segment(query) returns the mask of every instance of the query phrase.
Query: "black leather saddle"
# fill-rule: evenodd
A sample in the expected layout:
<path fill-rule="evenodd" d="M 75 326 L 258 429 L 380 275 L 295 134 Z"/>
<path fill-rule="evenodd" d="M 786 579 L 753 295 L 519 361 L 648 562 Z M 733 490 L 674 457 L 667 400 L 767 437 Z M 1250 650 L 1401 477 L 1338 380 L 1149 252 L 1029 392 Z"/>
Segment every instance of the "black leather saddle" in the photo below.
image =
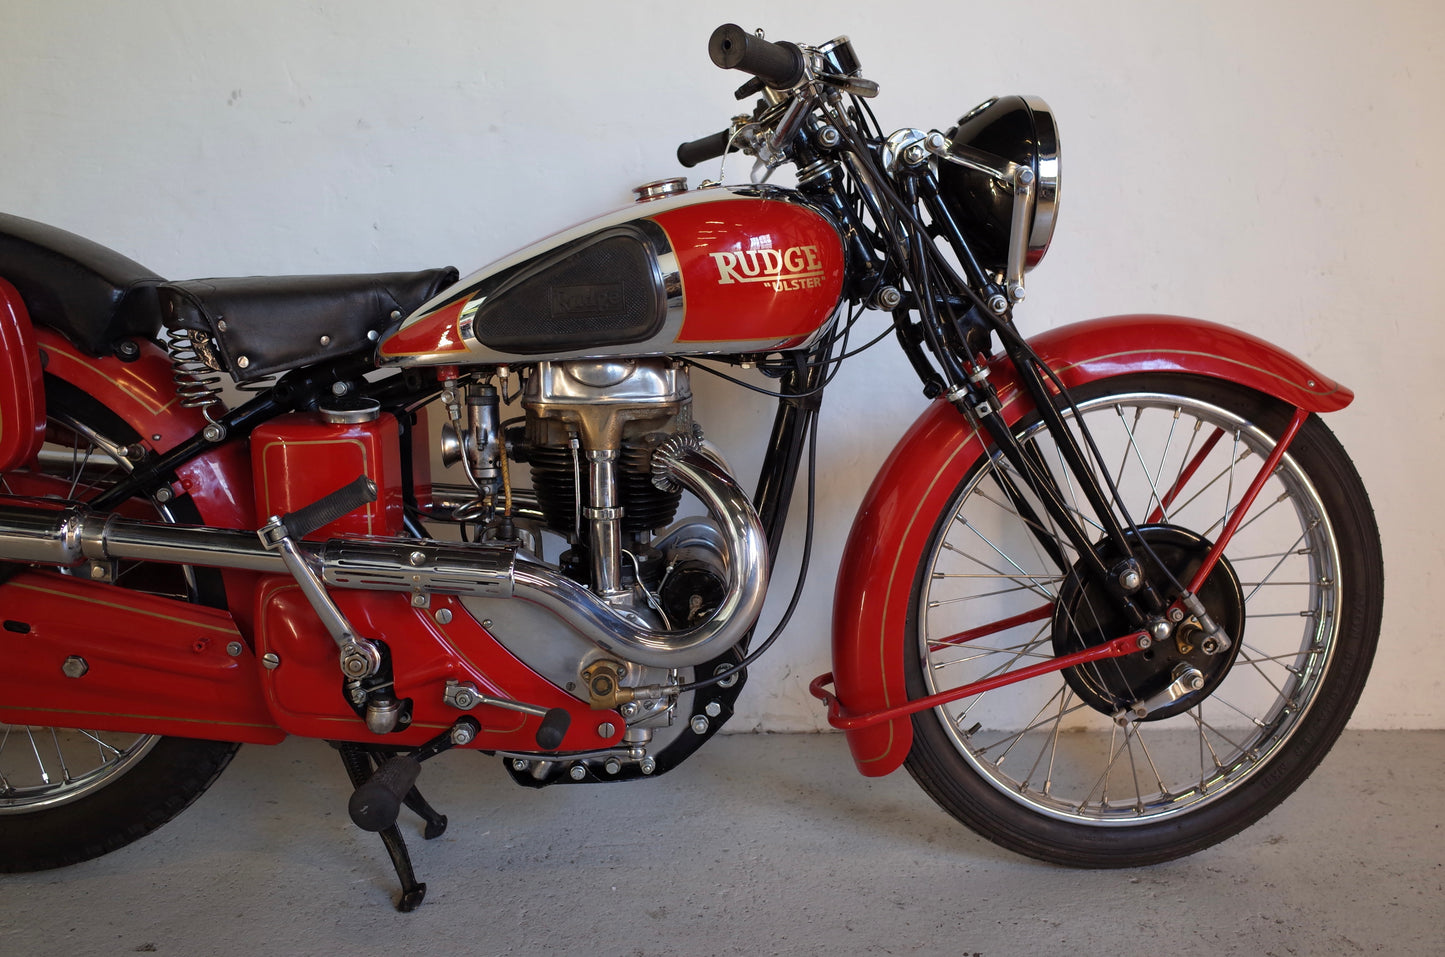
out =
<path fill-rule="evenodd" d="M 227 278 L 163 283 L 158 289 L 163 325 L 207 336 L 215 363 L 240 383 L 374 347 L 384 332 L 458 279 L 457 269 L 449 267 L 415 272 L 371 274 Z"/>
<path fill-rule="evenodd" d="M 229 278 L 170 282 L 119 253 L 65 230 L 0 212 L 0 276 L 15 284 L 35 324 L 54 328 L 91 355 L 127 354 L 123 342 L 135 336 L 154 340 L 163 326 L 200 334 L 218 366 L 241 383 L 373 347 L 386 330 L 458 280 L 456 268 L 380 274 Z"/>

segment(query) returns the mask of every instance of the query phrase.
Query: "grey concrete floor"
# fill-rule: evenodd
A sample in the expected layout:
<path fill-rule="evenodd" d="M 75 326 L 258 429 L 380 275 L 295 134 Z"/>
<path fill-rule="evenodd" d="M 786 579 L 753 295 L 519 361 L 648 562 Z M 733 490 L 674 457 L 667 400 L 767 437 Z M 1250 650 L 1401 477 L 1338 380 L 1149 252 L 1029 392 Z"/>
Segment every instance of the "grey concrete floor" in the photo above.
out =
<path fill-rule="evenodd" d="M 0 954 L 157 955 L 750 954 L 1131 955 L 1444 954 L 1445 839 L 1439 819 L 1445 732 L 1351 732 L 1301 791 L 1264 821 L 1222 845 L 1178 862 L 1132 870 L 1088 873 L 1030 862 L 974 836 L 934 807 L 904 772 L 875 781 L 856 775 L 840 736 L 748 735 L 719 738 L 672 775 L 633 784 L 524 790 L 510 783 L 493 760 L 451 754 L 428 764 L 420 783 L 452 824 L 443 837 L 424 844 L 412 816 L 403 819 L 428 900 L 412 915 L 393 910 L 394 879 L 378 839 L 349 825 L 344 774 L 333 751 L 313 741 L 244 749 L 214 788 L 182 816 L 153 835 L 105 858 L 58 871 L 0 877 Z"/>

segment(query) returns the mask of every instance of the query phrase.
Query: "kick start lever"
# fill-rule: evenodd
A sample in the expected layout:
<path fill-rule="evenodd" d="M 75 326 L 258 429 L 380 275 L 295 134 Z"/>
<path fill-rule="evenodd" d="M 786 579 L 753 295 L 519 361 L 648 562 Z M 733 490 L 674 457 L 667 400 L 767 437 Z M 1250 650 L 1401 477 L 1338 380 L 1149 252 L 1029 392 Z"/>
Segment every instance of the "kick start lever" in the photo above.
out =
<path fill-rule="evenodd" d="M 272 518 L 257 534 L 265 547 L 278 551 L 285 565 L 340 650 L 342 671 L 349 680 L 357 681 L 374 675 L 381 669 L 382 659 L 380 650 L 375 643 L 356 634 L 347 620 L 329 596 L 320 577 L 296 541 L 356 509 L 377 499 L 377 488 L 370 479 L 363 475 L 351 483 L 294 512 Z"/>

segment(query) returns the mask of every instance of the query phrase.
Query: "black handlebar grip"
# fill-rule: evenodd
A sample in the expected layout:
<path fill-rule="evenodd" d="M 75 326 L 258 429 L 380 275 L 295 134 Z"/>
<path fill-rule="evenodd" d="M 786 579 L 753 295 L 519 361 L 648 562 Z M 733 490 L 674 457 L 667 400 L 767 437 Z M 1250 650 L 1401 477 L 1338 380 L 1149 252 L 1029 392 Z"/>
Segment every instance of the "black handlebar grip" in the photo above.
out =
<path fill-rule="evenodd" d="M 535 735 L 536 744 L 545 751 L 553 751 L 560 747 L 570 725 L 571 715 L 566 709 L 558 707 L 548 710 L 541 723 Z"/>
<path fill-rule="evenodd" d="M 353 823 L 362 829 L 373 832 L 381 831 L 395 824 L 405 797 L 415 784 L 421 769 L 420 762 L 410 755 L 402 755 L 391 758 L 380 766 L 373 775 L 355 790 L 349 801 L 348 810 Z"/>
<path fill-rule="evenodd" d="M 714 64 L 721 68 L 738 70 L 754 75 L 776 89 L 790 89 L 801 81 L 805 74 L 805 60 L 801 50 L 795 43 L 774 43 L 751 34 L 736 24 L 725 24 L 714 31 L 709 40 L 709 54 Z"/>
<path fill-rule="evenodd" d="M 362 506 L 377 500 L 377 488 L 370 478 L 363 474 L 351 483 L 294 512 L 282 516 L 282 523 L 288 536 L 294 539 L 300 539 Z"/>
<path fill-rule="evenodd" d="M 677 159 L 682 166 L 690 168 L 708 160 L 721 156 L 725 151 L 731 136 L 731 130 L 724 130 L 715 134 L 682 144 L 677 148 Z"/>

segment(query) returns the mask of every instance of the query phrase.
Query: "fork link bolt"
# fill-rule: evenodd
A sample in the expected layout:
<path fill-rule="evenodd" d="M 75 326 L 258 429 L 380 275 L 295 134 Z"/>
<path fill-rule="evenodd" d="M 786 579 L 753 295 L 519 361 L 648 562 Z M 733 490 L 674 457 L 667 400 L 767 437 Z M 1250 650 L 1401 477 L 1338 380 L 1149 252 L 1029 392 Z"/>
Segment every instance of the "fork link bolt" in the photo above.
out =
<path fill-rule="evenodd" d="M 1148 634 L 1140 634 L 1137 639 L 1136 643 L 1139 650 L 1146 650 L 1151 647 L 1153 643 L 1153 639 Z"/>
<path fill-rule="evenodd" d="M 656 769 L 656 762 L 654 758 L 648 756 L 643 758 L 638 764 L 642 774 L 646 775 L 650 775 L 654 773 Z"/>
<path fill-rule="evenodd" d="M 1118 577 L 1118 582 L 1121 588 L 1128 592 L 1133 592 L 1140 588 L 1142 584 L 1142 577 L 1137 568 L 1129 567 L 1120 573 Z"/>
<path fill-rule="evenodd" d="M 1176 623 L 1182 622 L 1185 617 L 1185 613 L 1182 608 L 1171 608 L 1168 614 L 1170 620 Z"/>
<path fill-rule="evenodd" d="M 583 765 L 577 764 L 572 767 L 569 772 L 569 776 L 571 780 L 579 782 L 585 779 L 587 774 L 586 769 Z"/>

